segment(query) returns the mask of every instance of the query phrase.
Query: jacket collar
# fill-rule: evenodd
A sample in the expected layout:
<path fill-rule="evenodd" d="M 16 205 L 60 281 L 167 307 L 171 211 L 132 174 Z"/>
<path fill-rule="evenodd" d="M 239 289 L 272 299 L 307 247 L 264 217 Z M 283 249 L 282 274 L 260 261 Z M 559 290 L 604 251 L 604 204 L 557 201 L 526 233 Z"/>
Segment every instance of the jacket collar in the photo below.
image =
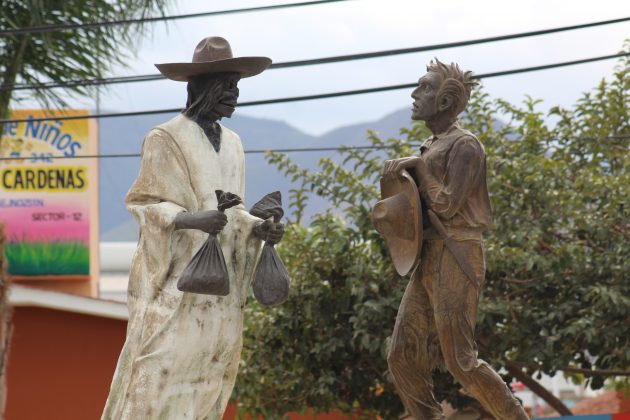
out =
<path fill-rule="evenodd" d="M 439 134 L 431 136 L 424 141 L 420 147 L 421 154 L 427 149 L 434 143 L 446 137 L 453 131 L 460 128 L 458 123 L 456 120 L 447 130 Z"/>

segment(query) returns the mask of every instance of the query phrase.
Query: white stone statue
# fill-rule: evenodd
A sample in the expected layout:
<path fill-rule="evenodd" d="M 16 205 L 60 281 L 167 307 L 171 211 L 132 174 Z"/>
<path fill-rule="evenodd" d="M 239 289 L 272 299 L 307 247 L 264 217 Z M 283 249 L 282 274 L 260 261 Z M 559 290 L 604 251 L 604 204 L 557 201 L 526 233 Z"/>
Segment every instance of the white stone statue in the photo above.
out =
<path fill-rule="evenodd" d="M 202 40 L 196 48 L 192 63 L 173 63 L 156 65 L 168 79 L 188 82 L 188 103 L 182 114 L 151 130 L 143 141 L 141 169 L 126 198 L 127 207 L 139 223 L 141 232 L 129 279 L 128 301 L 130 314 L 126 340 L 119 359 L 102 419 L 114 420 L 187 419 L 221 419 L 235 382 L 242 345 L 243 310 L 263 238 L 277 242 L 283 235 L 282 225 L 252 217 L 241 204 L 222 213 L 217 210 L 216 189 L 243 196 L 245 174 L 243 149 L 238 135 L 216 122 L 221 118 L 231 116 L 236 105 L 239 79 L 261 73 L 272 61 L 264 57 L 233 58 L 229 44 L 224 38 L 214 37 Z M 176 286 L 179 276 L 211 232 L 218 235 L 229 273 L 230 293 L 225 297 L 180 292 Z"/>

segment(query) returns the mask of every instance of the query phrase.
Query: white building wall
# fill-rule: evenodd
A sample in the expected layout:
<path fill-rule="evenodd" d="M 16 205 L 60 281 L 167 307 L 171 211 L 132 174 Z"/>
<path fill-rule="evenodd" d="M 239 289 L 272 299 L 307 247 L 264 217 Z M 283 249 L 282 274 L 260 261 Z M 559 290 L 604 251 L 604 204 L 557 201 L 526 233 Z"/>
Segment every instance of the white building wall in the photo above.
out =
<path fill-rule="evenodd" d="M 127 293 L 128 278 L 132 259 L 137 247 L 137 242 L 102 242 L 100 245 L 100 270 L 99 289 L 101 298 L 120 301 L 126 301 Z"/>

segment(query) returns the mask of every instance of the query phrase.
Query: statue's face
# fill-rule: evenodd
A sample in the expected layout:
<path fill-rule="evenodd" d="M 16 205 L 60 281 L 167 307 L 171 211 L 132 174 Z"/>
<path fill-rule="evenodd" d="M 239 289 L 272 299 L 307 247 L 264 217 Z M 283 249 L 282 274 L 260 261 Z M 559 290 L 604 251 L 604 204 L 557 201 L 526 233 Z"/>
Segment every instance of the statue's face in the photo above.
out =
<path fill-rule="evenodd" d="M 425 121 L 435 117 L 438 112 L 438 107 L 436 102 L 436 98 L 442 81 L 440 75 L 435 72 L 428 72 L 419 79 L 418 86 L 413 92 L 411 96 L 414 99 L 412 111 L 412 119 Z"/>
<path fill-rule="evenodd" d="M 236 73 L 227 73 L 220 76 L 223 83 L 221 84 L 218 103 L 215 107 L 216 113 L 222 118 L 230 118 L 236 107 L 239 94 L 239 90 L 237 86 L 240 79 L 240 74 Z"/>

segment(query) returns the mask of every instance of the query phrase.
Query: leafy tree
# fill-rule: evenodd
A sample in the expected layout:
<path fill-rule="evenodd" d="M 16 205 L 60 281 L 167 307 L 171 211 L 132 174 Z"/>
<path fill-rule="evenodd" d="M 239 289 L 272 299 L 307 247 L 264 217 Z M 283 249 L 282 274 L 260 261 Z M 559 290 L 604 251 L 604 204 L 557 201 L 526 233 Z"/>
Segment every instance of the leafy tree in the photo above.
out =
<path fill-rule="evenodd" d="M 495 225 L 486 240 L 487 268 L 477 332 L 481 356 L 496 367 L 507 366 L 509 374 L 528 379 L 541 373 L 552 375 L 560 371 L 585 370 L 586 374 L 573 374 L 576 381 L 585 381 L 593 388 L 601 387 L 604 379 L 590 370 L 624 369 L 630 366 L 630 287 L 627 274 L 630 270 L 628 195 L 630 185 L 628 143 L 630 136 L 630 60 L 623 58 L 610 82 L 603 80 L 593 92 L 585 94 L 572 109 L 553 108 L 547 117 L 537 109 L 538 101 L 528 98 L 520 108 L 501 100 L 491 100 L 481 89 L 476 92 L 461 123 L 479 136 L 486 148 Z M 387 371 L 386 354 L 397 310 L 407 280 L 394 273 L 386 248 L 370 222 L 370 210 L 379 197 L 378 182 L 384 159 L 411 155 L 428 132 L 424 126 L 416 125 L 410 130 L 402 130 L 403 139 L 380 139 L 371 132 L 369 142 L 382 150 L 342 150 L 340 163 L 324 157 L 317 172 L 301 169 L 282 154 L 270 154 L 268 159 L 297 184 L 290 197 L 294 216 L 279 250 L 292 278 L 292 292 L 287 304 L 265 309 L 252 302 L 246 310 L 245 352 L 235 396 L 244 411 L 278 417 L 289 411 L 310 408 L 320 411 L 336 408 L 345 412 L 394 419 L 403 411 Z M 446 373 L 436 373 L 437 396 L 459 406 L 472 403 Z M 311 193 L 329 200 L 330 209 L 315 216 L 307 227 L 300 220 Z"/>
<path fill-rule="evenodd" d="M 10 87 L 16 83 L 64 82 L 69 80 L 102 78 L 108 69 L 116 65 L 125 65 L 129 56 L 127 50 L 135 44 L 146 27 L 135 25 L 115 25 L 37 33 L 9 35 L 0 36 L 0 118 L 7 118 L 12 99 L 36 98 L 45 106 L 66 106 L 62 94 L 85 96 L 91 92 L 85 87 L 73 86 L 60 90 L 40 88 L 28 91 L 26 95 L 18 96 Z M 141 18 L 156 12 L 163 12 L 167 0 L 0 0 L 0 29 L 9 29 L 66 24 L 80 24 Z"/>

